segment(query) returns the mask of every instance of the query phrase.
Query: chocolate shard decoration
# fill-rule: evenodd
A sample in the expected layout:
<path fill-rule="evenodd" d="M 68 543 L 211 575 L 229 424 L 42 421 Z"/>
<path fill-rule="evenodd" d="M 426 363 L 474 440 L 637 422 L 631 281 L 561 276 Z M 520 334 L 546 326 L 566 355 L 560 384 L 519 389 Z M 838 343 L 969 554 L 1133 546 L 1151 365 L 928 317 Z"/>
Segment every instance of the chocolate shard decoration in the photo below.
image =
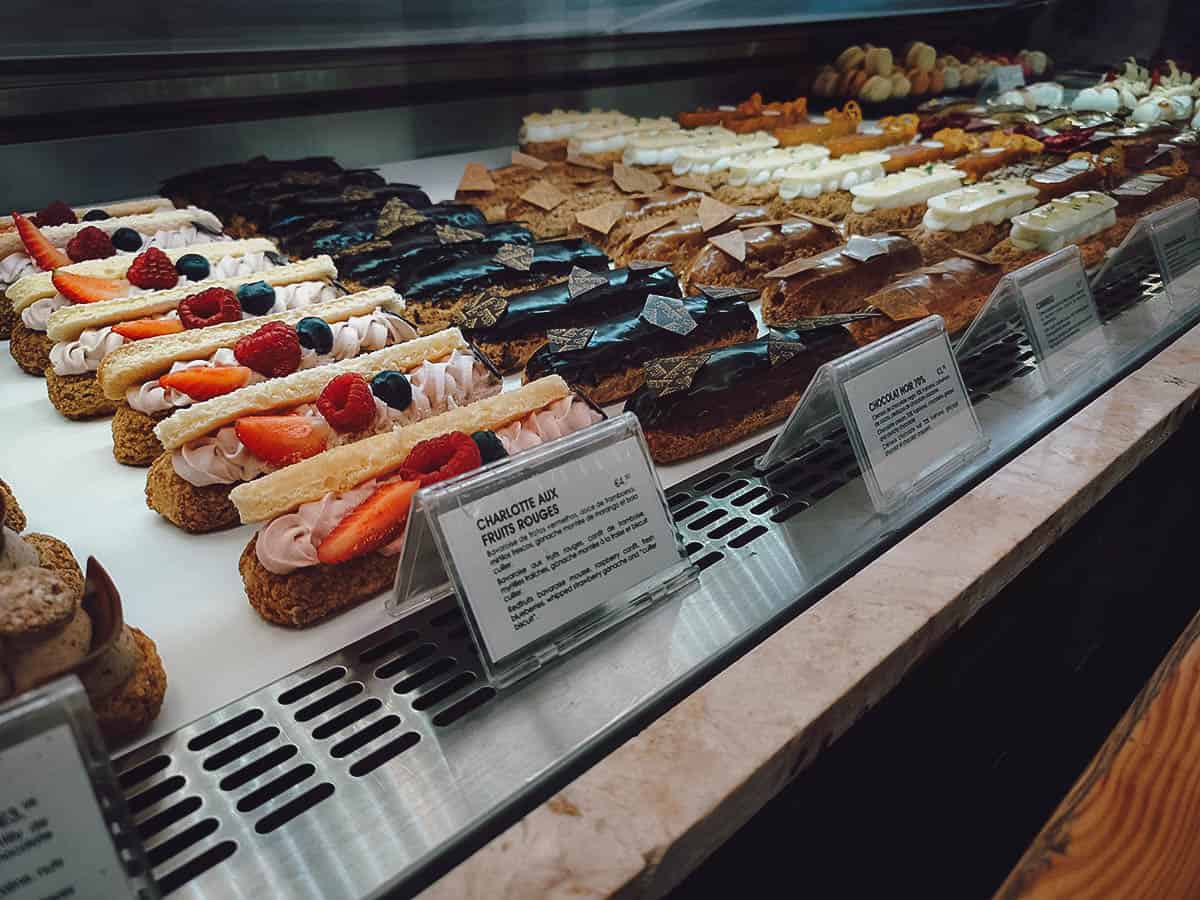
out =
<path fill-rule="evenodd" d="M 350 246 L 341 251 L 338 255 L 341 257 L 360 255 L 378 250 L 390 249 L 392 245 L 389 241 L 383 240 L 376 240 Z"/>
<path fill-rule="evenodd" d="M 574 265 L 569 273 L 568 282 L 569 296 L 573 299 L 595 288 L 608 283 L 608 278 L 603 274 L 590 271 Z"/>
<path fill-rule="evenodd" d="M 547 339 L 553 352 L 567 352 L 584 349 L 594 333 L 594 329 L 588 328 L 565 328 L 561 329 L 552 329 L 547 332 Z"/>
<path fill-rule="evenodd" d="M 774 367 L 782 364 L 806 350 L 804 343 L 779 338 L 772 334 L 768 339 L 768 354 L 770 365 Z"/>
<path fill-rule="evenodd" d="M 545 211 L 550 211 L 560 205 L 568 199 L 566 195 L 548 182 L 541 179 L 520 195 L 520 199 L 525 201 Z"/>
<path fill-rule="evenodd" d="M 798 331 L 806 331 L 833 326 L 844 325 L 852 322 L 879 318 L 883 317 L 883 313 L 876 309 L 871 308 L 860 312 L 824 315 L 823 316 L 807 317 L 780 324 L 779 328 Z"/>
<path fill-rule="evenodd" d="M 678 219 L 676 214 L 664 214 L 646 218 L 640 221 L 631 229 L 627 241 L 636 242 L 656 231 L 673 223 Z"/>
<path fill-rule="evenodd" d="M 437 225 L 434 230 L 439 241 L 444 244 L 451 244 L 483 239 L 483 233 L 450 225 Z"/>
<path fill-rule="evenodd" d="M 841 252 L 843 256 L 859 262 L 865 262 L 876 256 L 884 255 L 888 252 L 881 242 L 866 236 L 856 235 L 850 237 Z"/>
<path fill-rule="evenodd" d="M 371 200 L 374 195 L 373 191 L 367 187 L 356 185 L 352 185 L 345 188 L 342 193 L 342 199 L 353 202 L 361 202 Z"/>
<path fill-rule="evenodd" d="M 376 233 L 379 238 L 387 237 L 396 232 L 426 222 L 426 216 L 398 198 L 394 198 L 388 200 L 378 216 L 376 227 Z"/>
<path fill-rule="evenodd" d="M 801 219 L 815 225 L 829 229 L 836 232 L 840 232 L 839 226 L 834 222 L 828 219 L 820 217 L 802 214 L 797 214 L 795 218 Z"/>
<path fill-rule="evenodd" d="M 576 214 L 576 221 L 581 225 L 606 236 L 624 213 L 625 207 L 625 201 L 621 200 L 595 207 Z"/>
<path fill-rule="evenodd" d="M 801 257 L 766 273 L 766 278 L 779 279 L 790 277 L 812 268 L 818 268 L 822 263 L 818 258 L 812 257 Z"/>
<path fill-rule="evenodd" d="M 506 312 L 508 304 L 505 298 L 495 295 L 484 295 L 462 309 L 458 317 L 462 326 L 471 329 L 480 329 L 494 326 Z"/>
<path fill-rule="evenodd" d="M 698 214 L 703 232 L 707 233 L 732 218 L 737 213 L 735 209 L 708 196 L 704 196 L 701 200 L 698 210 Z"/>
<path fill-rule="evenodd" d="M 649 172 L 625 165 L 617 162 L 613 167 L 613 178 L 618 187 L 626 193 L 651 193 L 660 189 L 662 185 L 661 179 Z"/>
<path fill-rule="evenodd" d="M 695 330 L 698 324 L 690 314 L 682 300 L 657 294 L 649 294 L 640 314 L 641 318 L 651 324 L 676 334 L 686 335 Z"/>
<path fill-rule="evenodd" d="M 548 166 L 547 162 L 536 157 L 521 152 L 517 150 L 513 150 L 511 154 L 511 160 L 512 164 L 532 169 L 536 171 L 544 170 Z"/>
<path fill-rule="evenodd" d="M 635 271 L 667 267 L 671 265 L 669 261 L 645 259 L 639 258 L 630 261 L 627 266 L 628 269 Z"/>
<path fill-rule="evenodd" d="M 689 389 L 696 374 L 709 358 L 707 353 L 668 357 L 652 360 L 643 366 L 647 388 L 659 397 Z"/>
<path fill-rule="evenodd" d="M 501 246 L 495 255 L 494 259 L 506 267 L 519 271 L 529 271 L 533 262 L 535 251 L 531 245 L 506 244 Z"/>
<path fill-rule="evenodd" d="M 723 286 L 698 284 L 694 286 L 703 294 L 710 299 L 719 301 L 726 300 L 753 300 L 759 298 L 760 292 L 754 289 L 731 286 Z"/>
<path fill-rule="evenodd" d="M 566 162 L 572 165 L 588 168 L 603 172 L 608 172 L 608 167 L 603 163 L 585 156 L 573 153 L 568 153 L 566 157 Z"/>
<path fill-rule="evenodd" d="M 478 163 L 467 163 L 457 189 L 461 192 L 488 192 L 496 190 L 496 186 L 486 166 Z"/>
<path fill-rule="evenodd" d="M 699 176 L 689 174 L 670 179 L 668 183 L 673 186 L 686 190 L 691 190 L 703 193 L 711 193 L 712 189 L 707 180 Z"/>
<path fill-rule="evenodd" d="M 956 249 L 952 251 L 956 256 L 990 266 L 997 266 L 1001 264 L 985 256 L 973 253 L 963 250 Z"/>
<path fill-rule="evenodd" d="M 744 233 L 740 230 L 735 229 L 708 238 L 708 243 L 716 247 L 738 262 L 745 262 L 746 254 L 746 241 Z"/>

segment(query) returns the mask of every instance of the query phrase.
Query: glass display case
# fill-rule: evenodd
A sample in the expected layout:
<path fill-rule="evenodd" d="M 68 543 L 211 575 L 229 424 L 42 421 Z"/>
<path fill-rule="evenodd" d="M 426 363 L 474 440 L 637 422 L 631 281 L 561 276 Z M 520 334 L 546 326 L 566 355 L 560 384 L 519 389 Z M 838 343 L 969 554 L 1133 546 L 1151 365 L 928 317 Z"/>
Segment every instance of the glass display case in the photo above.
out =
<path fill-rule="evenodd" d="M 1174 68 L 1127 71 L 1134 101 L 1110 112 L 1070 105 L 1123 55 L 1119 34 L 1077 46 L 1056 30 L 1067 4 L 994 2 L 755 4 L 684 0 L 669 3 L 329 4 L 72 10 L 63 23 L 28 4 L 8 8 L 0 45 L 5 127 L 0 150 L 8 208 L 42 212 L 0 232 L 32 260 L 26 276 L 42 276 L 49 389 L 6 359 L 0 371 L 5 477 L 36 530 L 58 534 L 111 571 L 130 619 L 157 641 L 170 686 L 159 719 L 137 738 L 114 743 L 114 765 L 161 891 L 172 896 L 405 896 L 417 893 L 670 707 L 1179 337 L 1200 320 L 1200 237 L 1188 255 L 1200 188 L 1195 92 Z M 390 576 L 365 601 L 320 622 L 264 612 L 296 568 L 254 570 L 261 523 L 297 513 L 263 489 L 326 458 L 338 479 L 358 464 L 356 441 L 442 434 L 396 406 L 380 375 L 445 361 L 440 354 L 368 369 L 372 437 L 338 427 L 320 363 L 363 383 L 355 359 L 434 337 L 455 323 L 505 371 L 477 360 L 470 376 L 489 388 L 433 411 L 499 434 L 516 420 L 463 413 L 530 388 L 533 349 L 589 341 L 626 318 L 630 372 L 652 379 L 655 358 L 716 360 L 731 345 L 757 357 L 668 426 L 663 397 L 701 391 L 692 380 L 633 401 L 588 395 L 591 413 L 637 412 L 697 582 L 511 688 L 489 685 L 455 596 L 394 619 L 385 608 Z M 762 465 L 762 457 L 819 366 L 931 315 L 941 314 L 987 447 L 893 510 L 877 511 L 845 428 L 830 422 Z M 1088 343 L 1089 364 L 1047 374 L 1044 336 L 992 292 L 1066 246 L 1104 340 Z M 188 483 L 170 514 L 146 478 L 185 478 L 174 454 L 255 417 L 313 418 L 340 436 L 262 463 L 251 476 Z M 108 225 L 106 254 L 68 244 L 88 223 L 87 205 L 161 193 L 179 207 L 206 207 L 236 241 L 274 240 L 250 268 L 209 272 L 226 251 L 202 214 L 167 229 L 209 249 L 196 253 L 151 228 L 127 251 Z M 198 328 L 236 329 L 260 313 L 296 331 L 292 370 L 259 370 L 253 329 L 183 349 L 109 390 L 112 349 L 76 348 L 94 366 L 69 370 L 65 346 L 101 329 L 150 354 Z M 395 287 L 413 330 L 367 350 L 364 324 L 352 352 L 331 361 L 334 331 L 279 298 L 306 279 L 324 305 Z M 593 107 L 628 114 L 577 143 L 536 114 Z M 701 451 L 671 455 L 665 437 L 713 418 L 711 401 L 745 411 L 707 432 Z M 613 274 L 644 284 L 634 303 L 622 288 L 602 313 L 562 314 Z M 187 257 L 233 299 L 235 313 L 189 305 Z M 705 343 L 688 336 L 720 302 L 743 303 L 746 321 Z M 240 384 L 189 396 L 182 382 L 157 379 L 194 371 L 242 371 Z M 156 449 L 144 460 L 120 460 L 122 402 Z M 312 589 L 330 604 L 361 587 L 350 557 Z M 189 527 L 219 487 L 242 480 L 222 527 Z M 496 321 L 524 304 L 557 327 L 497 337 Z M 168 253 L 168 284 L 136 282 L 134 263 L 156 246 Z M 15 291 L 14 358 L 30 346 L 34 302 Z M 635 154 L 636 117 L 667 117 L 666 138 Z M 457 245 L 445 270 L 410 268 L 401 254 Z M 176 175 L 261 157 L 292 163 L 186 177 Z M 649 297 L 685 312 L 682 329 L 652 321 Z M 77 417 L 63 407 L 83 390 L 84 377 L 101 401 Z M 290 407 L 268 398 L 270 384 L 302 376 Z M 133 398 L 168 389 L 174 406 L 142 412 Z M 238 395 L 255 398 L 205 422 L 203 412 Z M 271 600 L 246 603 L 251 578 L 259 578 Z M 70 200 L 69 218 L 51 221 L 48 202 Z M 805 287 L 821 266 L 849 274 Z M 662 329 L 640 344 L 629 335 L 648 322 Z M 369 475 L 385 486 L 404 458 Z M 454 265 L 474 252 L 489 275 Z M 263 284 L 272 302 L 255 306 L 249 285 Z M 1186 97 L 1184 110 L 1135 114 Z M 248 515 L 255 483 L 267 515 Z M 565 255 L 541 266 L 538 247 Z"/>

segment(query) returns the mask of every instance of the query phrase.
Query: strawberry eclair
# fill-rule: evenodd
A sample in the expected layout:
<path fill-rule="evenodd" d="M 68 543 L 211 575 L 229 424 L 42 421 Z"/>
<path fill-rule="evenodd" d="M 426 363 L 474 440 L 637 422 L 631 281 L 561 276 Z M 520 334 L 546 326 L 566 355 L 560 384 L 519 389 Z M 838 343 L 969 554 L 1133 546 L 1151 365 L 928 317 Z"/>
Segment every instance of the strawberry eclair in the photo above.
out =
<path fill-rule="evenodd" d="M 228 497 L 234 487 L 334 447 L 354 442 L 499 394 L 503 381 L 487 360 L 476 353 L 455 328 L 337 362 L 263 381 L 179 410 L 156 425 L 155 432 L 165 450 L 150 467 L 146 489 L 148 505 L 178 526 L 190 532 L 206 532 L 236 524 L 238 516 Z M 277 333 L 251 335 L 258 345 L 254 352 L 275 360 L 282 352 Z M 280 324 L 271 324 L 263 332 L 287 328 Z"/>
<path fill-rule="evenodd" d="M 46 371 L 47 391 L 52 404 L 67 418 L 80 419 L 115 412 L 115 403 L 103 395 L 95 374 L 104 358 L 128 341 L 133 341 L 298 308 L 335 298 L 344 292 L 335 284 L 336 270 L 328 256 L 321 256 L 252 273 L 133 296 L 65 306 L 50 314 L 46 335 L 55 342 L 50 351 L 50 366 Z"/>
<path fill-rule="evenodd" d="M 342 361 L 416 338 L 416 327 L 402 317 L 404 302 L 390 287 L 379 287 L 331 300 L 273 314 L 126 343 L 104 358 L 96 375 L 107 399 L 119 402 L 112 424 L 114 458 L 127 465 L 148 466 L 164 450 L 153 432 L 157 424 L 180 409 L 265 380 Z"/>
<path fill-rule="evenodd" d="M 152 247 L 134 256 L 126 254 L 76 263 L 48 272 L 25 275 L 9 288 L 7 293 L 14 315 L 10 348 L 13 358 L 24 371 L 40 377 L 49 365 L 49 352 L 54 343 L 46 336 L 47 321 L 55 310 L 74 303 L 88 303 L 172 288 L 184 283 L 231 277 L 262 271 L 284 262 L 269 240 L 258 238 L 238 241 L 219 241 L 164 251 Z"/>
<path fill-rule="evenodd" d="M 244 523 L 265 523 L 243 551 L 239 566 L 251 605 L 263 618 L 281 625 L 304 627 L 378 594 L 393 582 L 413 495 L 419 489 L 601 422 L 603 413 L 573 393 L 561 378 L 551 375 L 514 390 L 357 443 L 332 449 L 265 477 L 236 487 L 230 495 Z"/>

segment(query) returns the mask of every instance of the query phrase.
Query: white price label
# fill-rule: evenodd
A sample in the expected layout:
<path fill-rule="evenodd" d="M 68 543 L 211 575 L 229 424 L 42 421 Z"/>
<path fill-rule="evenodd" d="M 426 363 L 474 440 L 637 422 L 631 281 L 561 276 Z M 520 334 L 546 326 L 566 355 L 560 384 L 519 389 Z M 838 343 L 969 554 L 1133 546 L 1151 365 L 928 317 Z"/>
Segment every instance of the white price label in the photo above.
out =
<path fill-rule="evenodd" d="M 42 900 L 46 898 L 115 898 L 130 895 L 123 868 L 100 810 L 70 727 L 64 723 L 0 752 L 0 898 L 19 900 Z"/>
<path fill-rule="evenodd" d="M 842 383 L 849 410 L 861 439 L 881 495 L 894 497 L 911 487 L 936 461 L 948 459 L 978 440 L 979 430 L 948 342 L 943 338 L 921 343 Z"/>
<path fill-rule="evenodd" d="M 993 71 L 997 93 L 1002 93 L 1025 85 L 1025 81 L 1023 68 L 1019 65 L 997 66 Z"/>
<path fill-rule="evenodd" d="M 1101 326 L 1088 286 L 1086 276 L 1081 267 L 1065 267 L 1032 282 L 1020 285 L 1031 325 L 1047 357 L 1065 348 L 1084 333 Z"/>
<path fill-rule="evenodd" d="M 657 479 L 636 437 L 631 437 L 568 460 L 527 480 L 439 514 L 438 522 L 461 579 L 464 595 L 491 660 L 501 661 L 679 562 L 675 531 L 662 505 Z"/>
<path fill-rule="evenodd" d="M 1166 270 L 1163 274 L 1170 281 L 1181 278 L 1200 265 L 1200 214 L 1179 216 L 1155 228 L 1155 237 L 1157 241 L 1162 263 Z"/>

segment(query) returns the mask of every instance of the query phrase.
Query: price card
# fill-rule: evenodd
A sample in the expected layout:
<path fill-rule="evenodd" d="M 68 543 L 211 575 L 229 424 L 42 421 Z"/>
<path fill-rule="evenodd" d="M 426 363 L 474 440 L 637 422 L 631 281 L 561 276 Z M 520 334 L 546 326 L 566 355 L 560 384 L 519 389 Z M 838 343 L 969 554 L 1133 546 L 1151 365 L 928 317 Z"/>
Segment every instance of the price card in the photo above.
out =
<path fill-rule="evenodd" d="M 426 530 L 431 537 L 449 582 L 462 605 L 491 681 L 504 686 L 695 579 L 695 572 L 683 550 L 635 416 L 628 414 L 526 452 L 502 465 L 422 490 L 415 499 L 400 569 Z M 403 577 L 398 583 L 397 612 L 406 611 L 410 592 Z"/>
<path fill-rule="evenodd" d="M 928 487 L 986 449 L 987 442 L 970 401 L 941 317 L 934 315 L 821 367 L 780 434 L 756 465 L 765 470 L 791 457 L 810 440 L 830 432 L 830 409 L 836 409 L 847 430 L 875 508 L 882 513 L 892 513 Z"/>
<path fill-rule="evenodd" d="M 932 468 L 959 455 L 961 449 L 975 446 L 983 437 L 952 352 L 943 332 L 940 339 L 925 340 L 843 381 L 844 403 L 869 466 L 862 467 L 878 509 L 888 512 L 915 490 Z"/>
<path fill-rule="evenodd" d="M 1059 385 L 1084 369 L 1104 361 L 1108 348 L 1102 325 L 1088 282 L 1078 247 L 1072 245 L 1013 273 L 1010 277 L 1019 297 L 1028 333 L 1048 385 Z"/>
<path fill-rule="evenodd" d="M 25 695 L 0 710 L 0 897 L 33 900 L 54 897 L 107 898 L 159 896 L 150 881 L 135 874 L 145 871 L 140 847 L 124 813 L 124 805 L 91 719 L 91 712 L 78 679 L 72 676 Z"/>
<path fill-rule="evenodd" d="M 1193 198 L 1154 213 L 1147 217 L 1152 241 L 1173 310 L 1178 313 L 1200 301 L 1200 202 Z"/>

